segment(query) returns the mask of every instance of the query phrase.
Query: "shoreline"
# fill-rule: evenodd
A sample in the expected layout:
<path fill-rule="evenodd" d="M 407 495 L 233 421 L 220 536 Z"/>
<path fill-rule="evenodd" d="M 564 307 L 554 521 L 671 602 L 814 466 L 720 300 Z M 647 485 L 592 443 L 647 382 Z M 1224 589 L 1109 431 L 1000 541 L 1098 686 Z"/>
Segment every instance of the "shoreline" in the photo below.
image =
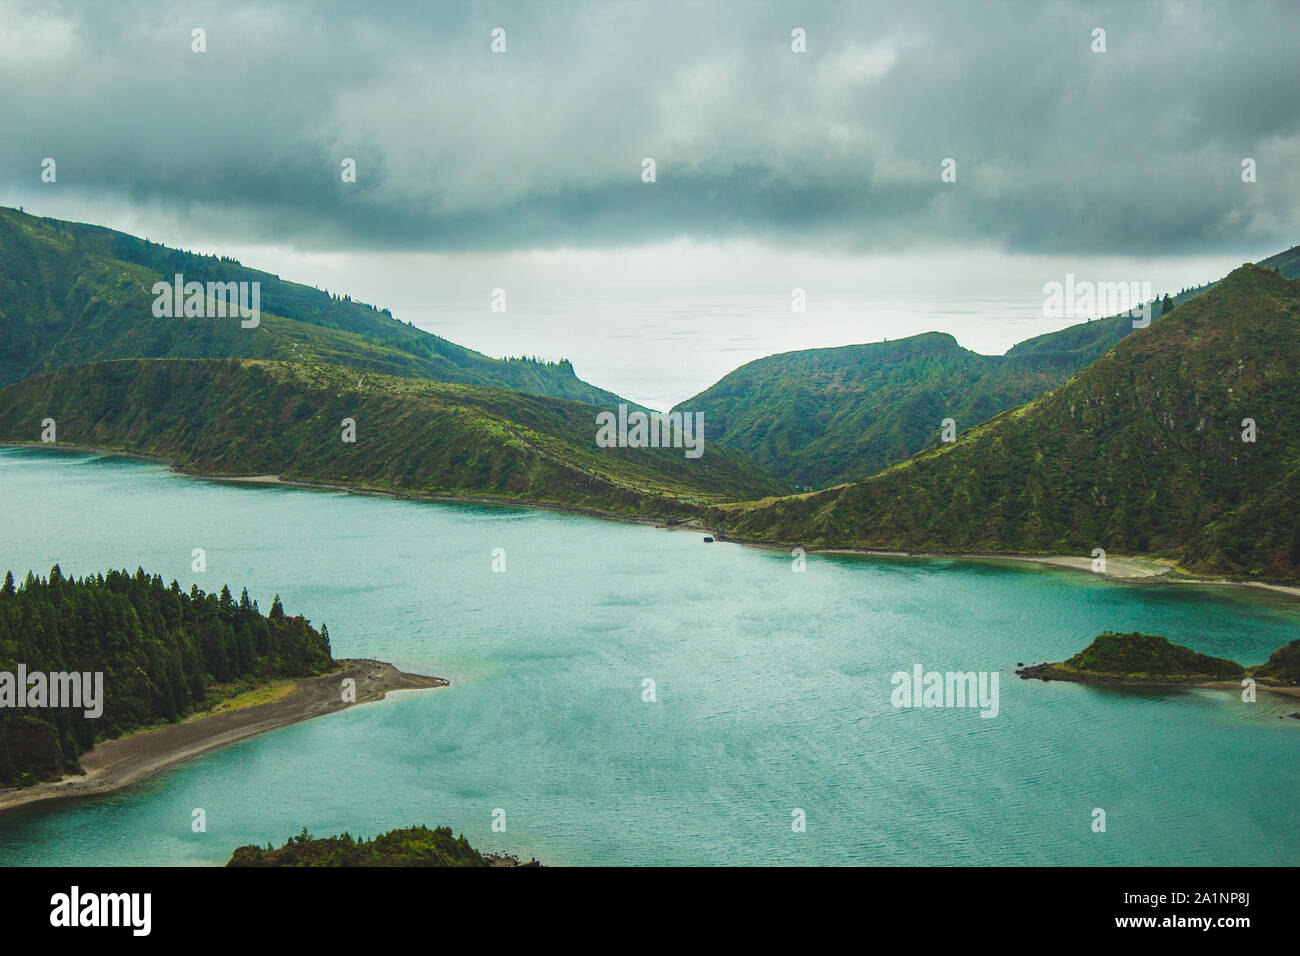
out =
<path fill-rule="evenodd" d="M 354 495 L 457 504 L 473 504 L 535 509 L 647 526 L 674 531 L 687 530 L 713 536 L 716 541 L 769 550 L 786 550 L 803 545 L 741 539 L 700 524 L 697 518 L 684 518 L 675 524 L 667 524 L 665 517 L 635 515 L 552 502 L 526 501 L 488 496 L 404 492 L 298 479 L 287 479 L 277 475 L 226 475 L 186 470 L 165 456 L 75 444 L 27 442 L 0 442 L 0 448 L 59 450 L 141 460 L 168 466 L 175 474 L 199 480 L 244 484 L 336 491 Z M 1296 585 L 1195 575 L 1177 568 L 1173 563 L 1150 557 L 1108 554 L 1105 579 L 1126 582 L 1145 581 L 1264 589 L 1293 598 L 1300 598 L 1300 583 Z M 830 546 L 805 548 L 806 553 L 878 557 L 969 560 L 986 562 L 1009 561 L 1091 573 L 1092 558 L 1088 556 L 1002 552 L 935 552 Z"/>
<path fill-rule="evenodd" d="M 103 741 L 80 757 L 84 773 L 20 788 L 0 789 L 0 813 L 50 802 L 105 795 L 137 783 L 191 759 L 248 738 L 317 717 L 384 699 L 390 691 L 449 687 L 446 679 L 402 672 L 389 663 L 368 659 L 337 659 L 338 668 L 324 675 L 295 679 L 293 689 L 283 698 L 260 704 L 194 715 L 180 722 Z M 347 677 L 356 681 L 356 701 L 343 702 L 339 683 Z"/>
<path fill-rule="evenodd" d="M 1240 692 L 1243 684 L 1232 680 L 1198 681 L 1146 680 L 1086 674 L 1073 675 L 1047 671 L 1054 664 L 1038 664 L 1025 667 L 1014 671 L 1021 679 L 1080 684 L 1088 686 L 1166 689 L 1202 689 Z M 1256 678 L 1255 687 L 1285 697 L 1300 698 L 1300 686 L 1267 683 Z"/>
<path fill-rule="evenodd" d="M 543 510 L 642 525 L 656 526 L 665 522 L 667 517 L 629 514 L 555 502 L 533 501 L 483 495 L 409 492 L 303 479 L 292 479 L 272 474 L 250 475 L 210 473 L 185 469 L 166 456 L 94 446 L 58 443 L 0 441 L 0 448 L 52 450 L 134 459 L 167 466 L 175 474 L 192 479 L 235 484 L 278 486 L 311 490 L 335 491 L 359 496 L 380 497 L 402 500 L 459 504 L 470 504 Z M 671 528 L 688 527 L 692 530 L 708 532 L 691 518 Z"/>
<path fill-rule="evenodd" d="M 831 548 L 820 553 L 861 554 L 877 556 L 930 558 L 989 561 L 1009 561 L 1045 565 L 1092 573 L 1092 558 L 1067 555 L 1043 555 L 1019 553 L 973 552 L 922 552 L 861 549 Z M 1160 565 L 1153 559 L 1131 556 L 1107 556 L 1107 570 L 1100 575 L 1105 578 L 1128 581 L 1155 578 L 1176 578 L 1182 576 L 1170 566 Z M 1293 589 L 1296 596 L 1300 596 L 1300 586 Z M 1187 580 L 1201 581 L 1188 576 Z"/>
<path fill-rule="evenodd" d="M 1267 582 L 1237 580 L 1219 577 L 1203 577 L 1186 572 L 1163 560 L 1149 557 L 1107 554 L 1107 571 L 1099 575 L 1105 579 L 1126 582 L 1146 581 L 1156 583 L 1172 583 L 1261 588 L 1300 599 L 1300 586 Z M 1091 557 L 1063 555 L 1003 552 L 938 552 L 838 547 L 804 548 L 807 554 L 839 555 L 915 559 L 965 560 L 983 562 L 1011 561 L 1093 574 Z M 798 545 L 780 544 L 739 539 L 717 531 L 711 532 L 718 541 L 769 550 L 785 551 Z M 707 530 L 695 525 L 691 530 Z"/>

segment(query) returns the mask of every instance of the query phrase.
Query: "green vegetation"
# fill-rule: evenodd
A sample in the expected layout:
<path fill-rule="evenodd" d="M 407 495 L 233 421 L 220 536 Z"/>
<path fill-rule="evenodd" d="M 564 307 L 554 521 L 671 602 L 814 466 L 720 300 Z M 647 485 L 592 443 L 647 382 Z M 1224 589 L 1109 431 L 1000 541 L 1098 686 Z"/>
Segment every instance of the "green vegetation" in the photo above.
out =
<path fill-rule="evenodd" d="M 1300 244 L 1282 252 L 1278 253 L 1257 263 L 1258 266 L 1275 271 L 1287 278 L 1300 278 Z"/>
<path fill-rule="evenodd" d="M 792 544 L 907 550 L 1087 554 L 1099 547 L 1115 554 L 1152 553 L 1172 558 L 1190 571 L 1279 580 L 1300 580 L 1300 425 L 1300 283 L 1249 264 L 1122 341 L 1054 390 L 866 480 L 814 493 L 713 508 L 708 519 L 737 538 Z M 1243 441 L 1244 419 L 1255 422 L 1256 442 Z"/>
<path fill-rule="evenodd" d="M 87 718 L 81 708 L 0 709 L 0 785 L 27 785 L 79 770 L 78 757 L 94 744 L 161 721 L 175 721 L 223 695 L 250 686 L 250 680 L 306 676 L 327 671 L 332 665 L 327 629 L 314 630 L 302 616 L 287 617 L 277 596 L 265 617 L 244 591 L 237 603 L 225 586 L 219 594 L 207 594 L 193 586 L 187 594 L 174 580 L 168 588 L 158 575 L 114 571 L 81 579 L 64 578 L 57 564 L 45 580 L 30 574 L 18 588 L 10 571 L 0 589 L 0 671 L 16 674 L 20 663 L 31 672 L 103 672 L 103 712 L 98 718 Z"/>
<path fill-rule="evenodd" d="M 42 418 L 56 419 L 59 441 L 169 457 L 185 468 L 216 475 L 275 474 L 290 479 L 344 484 L 389 492 L 482 496 L 649 515 L 694 509 L 699 504 L 789 491 L 734 451 L 712 446 L 701 459 L 686 460 L 681 449 L 597 449 L 592 404 L 609 408 L 622 400 L 576 379 L 570 363 L 491 359 L 414 328 L 375 308 L 244 267 L 233 260 L 183 252 L 103 228 L 37 218 L 0 208 L 0 384 L 13 383 L 0 394 L 0 439 L 35 442 Z M 156 318 L 152 313 L 154 282 L 171 282 L 176 272 L 198 282 L 260 282 L 263 314 L 258 328 L 242 329 L 238 319 Z M 356 444 L 340 442 L 340 422 L 347 417 L 359 422 Z"/>
<path fill-rule="evenodd" d="M 1261 680 L 1290 685 L 1300 685 L 1300 639 L 1274 650 L 1267 663 L 1251 669 L 1251 674 Z"/>
<path fill-rule="evenodd" d="M 772 473 L 802 488 L 816 488 L 866 477 L 938 441 L 941 419 L 951 417 L 964 429 L 1038 396 L 1093 359 L 1112 343 L 1110 336 L 1096 338 L 1089 349 L 1071 342 L 1071 352 L 1035 351 L 1030 357 L 981 355 L 962 348 L 950 334 L 933 332 L 894 341 L 787 353 L 754 361 L 731 373 L 704 392 L 679 405 L 678 409 L 704 412 L 707 438 L 743 452 Z M 1099 321 L 1078 329 L 1103 328 Z M 1105 329 L 1119 330 L 1117 321 Z"/>
<path fill-rule="evenodd" d="M 1124 633 L 1105 632 L 1097 637 L 1087 648 L 1061 664 L 1046 665 L 1053 674 L 1157 682 L 1198 682 L 1238 678 L 1246 673 L 1242 666 L 1230 660 L 1208 656 L 1171 642 L 1164 637 L 1136 632 Z"/>
<path fill-rule="evenodd" d="M 946 334 L 930 333 L 898 341 L 777 355 L 745 366 L 681 407 L 704 412 L 708 450 L 702 459 L 686 460 L 679 449 L 596 449 L 591 404 L 611 406 L 618 397 L 579 382 L 568 363 L 490 359 L 399 322 L 382 310 L 246 268 L 233 260 L 181 252 L 114 231 L 0 210 L 0 385 L 0 441 L 35 442 L 43 418 L 55 418 L 61 442 L 167 456 L 186 469 L 217 475 L 275 474 L 288 478 L 402 493 L 455 495 L 563 505 L 632 515 L 701 514 L 736 536 L 795 544 L 913 550 L 1150 553 L 1173 558 L 1188 570 L 1282 580 L 1300 577 L 1300 520 L 1289 505 L 1300 492 L 1300 444 L 1290 418 L 1297 403 L 1298 287 L 1283 277 L 1300 269 L 1300 251 L 1292 249 L 1211 285 L 1164 297 L 1151 327 L 1133 332 L 1127 315 L 1094 321 L 1023 342 L 999 357 L 969 353 Z M 236 319 L 154 319 L 151 286 L 180 272 L 190 281 L 261 282 L 264 316 L 258 329 L 243 329 Z M 936 444 L 940 420 L 951 417 L 964 429 L 954 444 Z M 358 421 L 355 445 L 338 440 L 344 417 Z M 1242 442 L 1239 433 L 1245 418 L 1257 423 L 1259 441 Z M 787 481 L 819 492 L 789 497 Z M 769 477 L 745 453 L 775 471 Z"/>
<path fill-rule="evenodd" d="M 58 442 L 164 456 L 189 470 L 212 475 L 278 475 L 285 478 L 402 493 L 477 496 L 520 502 L 540 502 L 646 516 L 695 511 L 702 504 L 779 493 L 787 489 L 732 450 L 709 445 L 698 459 L 687 459 L 682 448 L 598 448 L 593 406 L 487 388 L 373 374 L 331 366 L 242 360 L 142 360 L 91 363 L 32 378 L 0 390 L 0 441 L 37 441 L 43 417 L 56 420 Z M 346 417 L 356 421 L 356 443 L 343 443 L 341 424 Z"/>
<path fill-rule="evenodd" d="M 1081 682 L 1168 683 L 1201 683 L 1239 679 L 1248 675 L 1267 685 L 1300 686 L 1300 639 L 1274 651 L 1267 663 L 1249 668 L 1227 659 L 1208 656 L 1171 642 L 1165 637 L 1137 632 L 1125 633 L 1105 632 L 1096 637 L 1088 647 L 1064 662 L 1034 665 L 1017 672 L 1027 678 Z"/>
<path fill-rule="evenodd" d="M 894 341 L 784 353 L 757 360 L 736 370 L 677 408 L 705 412 L 707 438 L 741 451 L 773 474 L 808 492 L 868 477 L 937 443 L 942 419 L 952 417 L 962 431 L 1041 395 L 1091 363 L 1133 331 L 1131 315 L 1123 314 L 1085 322 L 1023 341 L 999 357 L 965 350 L 949 333 L 930 332 Z M 1300 245 L 1258 264 L 1290 278 L 1300 277 Z M 1153 319 L 1213 288 L 1218 283 L 1210 283 L 1152 302 Z"/>
<path fill-rule="evenodd" d="M 292 838 L 280 849 L 247 845 L 236 849 L 227 867 L 362 867 L 385 866 L 434 867 L 487 867 L 492 862 L 470 846 L 463 836 L 453 837 L 450 828 L 442 827 L 435 829 L 419 826 L 389 831 L 369 840 L 354 838 L 347 833 L 337 837 L 313 838 L 304 827 L 300 835 Z"/>
<path fill-rule="evenodd" d="M 621 398 L 578 379 L 567 359 L 553 364 L 530 359 L 495 360 L 394 319 L 388 312 L 246 267 L 233 260 L 184 252 L 104 228 L 27 215 L 0 206 L 0 385 L 79 363 L 118 358 L 253 358 L 316 361 L 384 373 L 487 386 L 614 407 Z M 153 315 L 153 284 L 159 281 L 170 283 L 178 272 L 189 282 L 260 282 L 262 317 L 258 328 L 243 329 L 237 319 L 158 318 Z"/>

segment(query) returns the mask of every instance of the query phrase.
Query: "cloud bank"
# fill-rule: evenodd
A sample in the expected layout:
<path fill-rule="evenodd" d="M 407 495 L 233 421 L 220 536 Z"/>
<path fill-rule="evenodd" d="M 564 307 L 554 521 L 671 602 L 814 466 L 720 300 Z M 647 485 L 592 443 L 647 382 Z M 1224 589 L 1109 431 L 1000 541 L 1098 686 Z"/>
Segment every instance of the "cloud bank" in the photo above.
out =
<path fill-rule="evenodd" d="M 200 223 L 202 233 L 306 249 L 466 251 L 633 247 L 679 239 L 752 241 L 779 248 L 851 253 L 970 245 L 1017 253 L 1163 255 L 1293 243 L 1300 210 L 1299 16 L 1287 3 L 1054 5 L 769 3 L 259 4 L 60 3 L 0 0 L 0 188 L 8 195 L 67 198 L 158 210 Z M 1241 163 L 1248 156 L 1257 164 L 1257 183 L 1242 183 Z M 40 182 L 43 158 L 57 161 L 57 183 Z M 956 182 L 940 182 L 943 159 L 955 159 Z M 357 182 L 342 182 L 343 159 L 356 160 Z M 193 29 L 206 31 L 206 53 L 191 51 Z M 794 29 L 805 30 L 807 53 L 791 51 Z M 656 182 L 642 182 L 642 160 L 655 159 Z M 506 51 L 491 52 L 495 28 L 505 29 Z M 1105 29 L 1106 52 L 1093 52 L 1096 28 Z"/>

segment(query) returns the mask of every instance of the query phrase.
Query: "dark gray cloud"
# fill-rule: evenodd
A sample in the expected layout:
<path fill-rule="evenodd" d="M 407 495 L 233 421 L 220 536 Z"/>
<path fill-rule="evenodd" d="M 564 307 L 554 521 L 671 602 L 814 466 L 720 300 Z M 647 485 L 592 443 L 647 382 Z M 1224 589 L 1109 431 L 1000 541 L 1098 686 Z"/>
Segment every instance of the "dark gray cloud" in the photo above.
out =
<path fill-rule="evenodd" d="M 690 2 L 459 4 L 36 2 L 0 0 L 0 189 L 36 201 L 50 190 L 96 202 L 150 206 L 201 222 L 204 235 L 289 243 L 301 248 L 506 249 L 631 246 L 683 236 L 842 251 L 981 244 L 1022 252 L 1156 255 L 1293 243 L 1300 206 L 1300 111 L 1296 102 L 1300 15 L 1291 3 L 1038 5 Z M 58 184 L 40 184 L 40 160 L 58 160 Z M 340 182 L 342 158 L 357 159 L 359 182 Z M 507 30 L 507 53 L 489 52 L 492 28 Z M 1258 183 L 1241 183 L 1242 158 L 1258 161 Z M 656 159 L 658 182 L 641 183 L 641 158 Z M 808 53 L 791 53 L 790 31 L 806 29 Z M 192 28 L 206 29 L 208 52 L 190 52 Z M 944 157 L 957 161 L 957 183 L 939 182 Z M 1106 53 L 1090 51 L 1096 27 L 1106 29 Z"/>

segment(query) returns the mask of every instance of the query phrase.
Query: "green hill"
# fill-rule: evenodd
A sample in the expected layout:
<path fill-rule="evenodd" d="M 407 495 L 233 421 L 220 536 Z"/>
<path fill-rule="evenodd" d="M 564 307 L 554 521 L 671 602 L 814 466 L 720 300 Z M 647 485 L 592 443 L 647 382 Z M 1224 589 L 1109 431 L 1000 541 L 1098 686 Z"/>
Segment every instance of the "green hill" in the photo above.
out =
<path fill-rule="evenodd" d="M 701 457 L 687 460 L 681 448 L 601 448 L 596 446 L 596 410 L 590 405 L 502 390 L 361 372 L 336 366 L 245 360 L 139 359 L 79 365 L 18 382 L 0 390 L 0 442 L 39 442 L 42 419 L 55 419 L 58 442 L 164 456 L 186 470 L 215 475 L 275 474 L 285 478 L 396 492 L 486 497 L 525 502 L 541 502 L 629 514 L 657 515 L 690 510 L 699 504 L 777 493 L 788 489 L 732 450 L 707 444 Z M 356 421 L 356 443 L 341 441 L 345 417 Z"/>
<path fill-rule="evenodd" d="M 1300 244 L 1287 250 L 1274 255 L 1257 263 L 1260 267 L 1273 270 L 1288 278 L 1300 278 Z"/>
<path fill-rule="evenodd" d="M 942 419 L 952 417 L 962 430 L 1042 394 L 1113 344 L 1109 335 L 1060 353 L 1043 351 L 1028 358 L 980 355 L 962 347 L 947 333 L 932 332 L 894 341 L 785 353 L 750 362 L 677 408 L 704 412 L 708 438 L 743 452 L 773 473 L 807 489 L 866 477 L 936 442 Z M 1109 320 L 1078 327 L 1117 330 L 1120 323 Z"/>
<path fill-rule="evenodd" d="M 1055 390 L 866 480 L 809 494 L 715 509 L 716 526 L 738 537 L 808 545 L 944 551 L 1087 553 L 1099 547 L 1115 553 L 1162 553 L 1192 571 L 1295 580 L 1300 574 L 1300 523 L 1294 503 L 1300 496 L 1300 282 L 1249 264 L 1119 343 Z M 1256 422 L 1257 442 L 1244 442 L 1242 421 Z"/>
<path fill-rule="evenodd" d="M 220 258 L 184 252 L 104 228 L 35 217 L 0 206 L 0 385 L 69 365 L 115 358 L 249 358 L 308 359 L 373 371 L 500 388 L 612 407 L 622 399 L 577 378 L 569 361 L 495 360 L 394 319 L 389 313 Z M 178 272 L 188 282 L 260 282 L 262 320 L 257 328 L 242 329 L 238 319 L 158 318 L 152 314 L 154 282 L 172 282 Z"/>
<path fill-rule="evenodd" d="M 1274 651 L 1266 664 L 1247 668 L 1232 660 L 1205 655 L 1160 636 L 1137 632 L 1125 633 L 1106 632 L 1097 636 L 1087 648 L 1063 662 L 1031 665 L 1016 672 L 1020 677 L 1088 683 L 1197 683 L 1234 680 L 1247 676 L 1256 677 L 1263 686 L 1300 686 L 1300 639 Z"/>
<path fill-rule="evenodd" d="M 772 473 L 807 491 L 866 478 L 937 443 L 941 420 L 952 417 L 959 432 L 1043 394 L 1092 362 L 1134 330 L 1131 315 L 1123 314 L 1082 323 L 1023 341 L 999 357 L 967 351 L 948 333 L 929 332 L 893 341 L 783 353 L 756 360 L 732 372 L 677 408 L 704 411 L 708 438 L 743 452 Z M 1259 263 L 1292 278 L 1300 276 L 1300 246 Z M 1211 289 L 1214 282 L 1169 296 L 1171 309 Z M 1165 305 L 1159 300 L 1152 305 L 1153 318 L 1160 315 Z"/>
<path fill-rule="evenodd" d="M 1026 676 L 1076 680 L 1105 679 L 1163 682 L 1195 682 L 1231 679 L 1245 675 L 1245 668 L 1233 661 L 1201 654 L 1160 636 L 1135 632 L 1126 634 L 1107 632 L 1098 636 L 1087 648 L 1064 662 L 1026 669 Z"/>
<path fill-rule="evenodd" d="M 1252 673 L 1255 677 L 1290 685 L 1300 685 L 1300 640 L 1296 640 L 1273 651 L 1268 662 L 1252 669 Z"/>

